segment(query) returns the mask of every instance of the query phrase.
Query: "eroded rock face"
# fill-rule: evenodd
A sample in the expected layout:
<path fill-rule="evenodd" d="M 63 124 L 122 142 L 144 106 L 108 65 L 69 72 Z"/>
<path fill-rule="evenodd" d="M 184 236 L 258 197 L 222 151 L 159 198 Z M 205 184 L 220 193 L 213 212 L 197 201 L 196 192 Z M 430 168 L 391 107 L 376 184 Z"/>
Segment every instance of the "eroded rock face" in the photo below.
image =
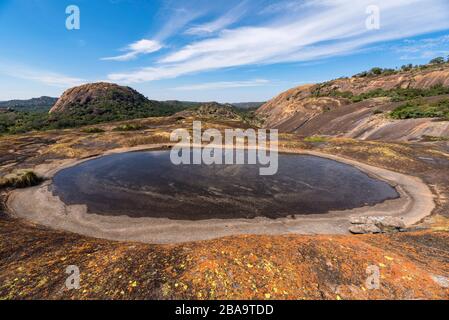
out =
<path fill-rule="evenodd" d="M 428 89 L 436 85 L 449 86 L 449 64 L 440 67 L 421 70 L 415 70 L 384 76 L 343 78 L 316 85 L 310 84 L 297 87 L 289 90 L 272 99 L 258 109 L 256 114 L 265 119 L 265 127 L 276 128 L 283 132 L 294 132 L 304 136 L 315 135 L 335 135 L 368 140 L 418 140 L 426 135 L 439 136 L 449 136 L 449 121 L 436 122 L 432 119 L 414 119 L 394 121 L 383 115 L 400 105 L 387 99 L 381 98 L 370 99 L 357 103 L 352 103 L 348 98 L 331 96 L 332 91 L 349 92 L 354 95 L 358 95 L 378 89 L 388 90 L 398 88 L 413 88 Z"/>
<path fill-rule="evenodd" d="M 82 109 L 89 109 L 94 113 L 101 112 L 101 105 L 122 103 L 123 105 L 134 106 L 141 105 L 149 102 L 149 100 L 132 88 L 121 86 L 110 83 L 101 82 L 97 83 L 87 84 L 72 88 L 64 92 L 50 111 L 50 113 L 69 113 L 79 111 Z"/>

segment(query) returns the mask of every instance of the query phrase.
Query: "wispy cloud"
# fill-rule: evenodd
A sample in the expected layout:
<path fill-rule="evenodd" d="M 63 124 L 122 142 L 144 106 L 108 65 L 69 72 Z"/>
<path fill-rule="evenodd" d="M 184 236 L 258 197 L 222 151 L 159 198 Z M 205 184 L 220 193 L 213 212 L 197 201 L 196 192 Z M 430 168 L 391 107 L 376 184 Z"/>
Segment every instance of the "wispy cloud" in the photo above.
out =
<path fill-rule="evenodd" d="M 203 24 L 192 27 L 187 30 L 184 34 L 193 35 L 205 35 L 220 31 L 227 27 L 228 27 L 240 20 L 242 16 L 246 15 L 247 7 L 247 2 L 243 1 L 238 5 L 230 10 L 225 14 L 213 21 Z"/>
<path fill-rule="evenodd" d="M 234 88 L 251 87 L 255 87 L 264 86 L 270 83 L 270 80 L 260 79 L 253 80 L 240 81 L 220 82 L 213 82 L 181 86 L 173 88 L 175 90 L 191 91 L 194 90 L 208 90 L 223 89 Z"/>
<path fill-rule="evenodd" d="M 117 56 L 101 58 L 101 60 L 110 61 L 128 61 L 136 58 L 140 55 L 149 54 L 160 50 L 163 46 L 159 42 L 154 40 L 143 39 L 129 45 L 121 51 L 128 51 L 125 54 Z"/>
<path fill-rule="evenodd" d="M 154 38 L 161 42 L 162 42 L 169 38 L 173 35 L 179 32 L 185 28 L 188 24 L 202 16 L 208 11 L 203 8 L 188 8 L 180 6 L 181 7 L 176 6 L 173 8 L 169 8 L 163 15 L 165 22 L 157 33 Z"/>
<path fill-rule="evenodd" d="M 46 85 L 64 88 L 75 86 L 88 82 L 84 79 L 73 77 L 49 71 L 41 70 L 36 69 L 31 67 L 21 65 L 17 65 L 9 63 L 8 64 L 0 63 L 0 73 L 8 76 L 20 79 L 30 80 L 42 83 Z"/>
<path fill-rule="evenodd" d="M 277 16 L 271 20 L 266 19 L 265 24 L 251 27 L 241 27 L 223 31 L 212 38 L 194 42 L 166 56 L 154 65 L 127 72 L 109 74 L 109 80 L 131 83 L 178 77 L 182 75 L 239 66 L 316 60 L 322 58 L 346 54 L 365 47 L 385 41 L 396 40 L 449 28 L 449 5 L 446 0 L 360 0 L 356 2 L 348 0 L 319 0 L 309 3 L 306 9 L 281 17 Z M 366 8 L 374 4 L 379 6 L 381 11 L 381 30 L 368 30 L 365 25 L 367 17 Z"/>
<path fill-rule="evenodd" d="M 401 45 L 393 47 L 394 51 L 401 55 L 400 60 L 408 60 L 431 59 L 440 56 L 445 57 L 449 55 L 449 35 L 439 37 L 435 38 L 430 38 L 415 40 L 405 40 Z"/>

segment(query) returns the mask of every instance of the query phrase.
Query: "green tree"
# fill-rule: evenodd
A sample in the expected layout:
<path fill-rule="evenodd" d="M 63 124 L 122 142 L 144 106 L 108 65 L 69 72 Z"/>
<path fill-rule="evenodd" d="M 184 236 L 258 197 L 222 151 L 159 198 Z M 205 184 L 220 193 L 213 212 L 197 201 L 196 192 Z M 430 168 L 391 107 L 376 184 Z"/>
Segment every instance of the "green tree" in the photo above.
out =
<path fill-rule="evenodd" d="M 445 63 L 445 61 L 444 57 L 438 57 L 433 59 L 428 63 L 433 64 L 441 64 Z"/>
<path fill-rule="evenodd" d="M 375 67 L 371 69 L 370 72 L 371 73 L 375 75 L 381 75 L 383 71 L 382 68 L 376 67 Z"/>

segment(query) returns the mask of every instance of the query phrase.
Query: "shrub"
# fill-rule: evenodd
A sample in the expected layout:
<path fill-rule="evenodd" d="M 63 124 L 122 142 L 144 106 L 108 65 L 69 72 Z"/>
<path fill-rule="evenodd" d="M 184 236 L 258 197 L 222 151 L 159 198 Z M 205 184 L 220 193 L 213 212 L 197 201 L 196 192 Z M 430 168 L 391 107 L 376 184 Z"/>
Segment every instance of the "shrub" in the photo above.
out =
<path fill-rule="evenodd" d="M 389 115 L 394 119 L 405 119 L 428 118 L 439 118 L 449 120 L 449 101 L 447 99 L 432 103 L 427 103 L 424 101 L 418 101 L 408 102 L 392 111 Z"/>
<path fill-rule="evenodd" d="M 30 171 L 24 171 L 26 172 L 19 173 L 14 176 L 3 178 L 0 182 L 0 187 L 26 188 L 29 187 L 37 185 L 42 182 L 43 179 L 37 176 L 34 172 Z"/>
<path fill-rule="evenodd" d="M 445 61 L 444 57 L 438 57 L 433 59 L 428 63 L 431 64 L 444 64 L 445 62 Z"/>
<path fill-rule="evenodd" d="M 441 85 L 437 85 L 427 89 L 402 88 L 398 88 L 387 90 L 381 89 L 377 89 L 358 95 L 354 95 L 350 92 L 343 92 L 336 90 L 331 91 L 327 94 L 321 94 L 320 92 L 321 88 L 312 93 L 317 97 L 328 96 L 348 98 L 354 103 L 363 101 L 371 98 L 388 97 L 394 102 L 410 101 L 419 98 L 436 96 L 449 94 L 449 87 L 444 87 Z"/>
<path fill-rule="evenodd" d="M 321 136 L 312 136 L 304 138 L 304 142 L 317 143 L 321 143 L 326 142 L 329 140 L 325 137 Z"/>
<path fill-rule="evenodd" d="M 114 128 L 113 131 L 135 131 L 142 130 L 143 128 L 141 125 L 137 124 L 124 124 Z"/>
<path fill-rule="evenodd" d="M 422 140 L 422 141 L 427 142 L 436 142 L 445 141 L 449 141 L 449 137 L 439 136 L 435 136 L 423 135 Z"/>
<path fill-rule="evenodd" d="M 87 133 L 101 133 L 106 132 L 102 129 L 97 127 L 88 127 L 90 128 L 85 128 L 81 130 L 82 132 Z"/>

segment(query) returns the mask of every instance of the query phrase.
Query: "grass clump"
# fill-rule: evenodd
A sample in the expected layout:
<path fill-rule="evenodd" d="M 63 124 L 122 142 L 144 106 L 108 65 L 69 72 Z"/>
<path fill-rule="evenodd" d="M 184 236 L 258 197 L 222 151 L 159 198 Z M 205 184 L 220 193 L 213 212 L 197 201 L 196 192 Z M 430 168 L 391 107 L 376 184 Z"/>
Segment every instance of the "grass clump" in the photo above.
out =
<path fill-rule="evenodd" d="M 312 136 L 304 138 L 304 142 L 315 143 L 323 143 L 328 141 L 328 138 L 321 136 Z"/>
<path fill-rule="evenodd" d="M 422 137 L 422 141 L 427 142 L 436 142 L 445 141 L 449 141 L 449 137 L 439 136 L 433 136 L 425 135 Z"/>
<path fill-rule="evenodd" d="M 0 187 L 26 188 L 29 187 L 35 186 L 42 182 L 43 179 L 37 176 L 34 172 L 30 171 L 23 171 L 25 172 L 18 173 L 14 175 L 5 177 L 1 179 L 0 180 Z"/>
<path fill-rule="evenodd" d="M 137 124 L 124 124 L 114 128 L 113 131 L 120 131 L 124 132 L 129 131 L 135 131 L 142 130 L 143 128 L 141 125 Z"/>
<path fill-rule="evenodd" d="M 106 131 L 102 129 L 97 127 L 88 127 L 90 128 L 85 128 L 81 130 L 82 132 L 87 133 L 102 133 Z"/>
<path fill-rule="evenodd" d="M 438 118 L 446 120 L 449 120 L 449 100 L 445 99 L 437 102 L 432 103 L 428 103 L 424 101 L 412 101 L 405 104 L 397 108 L 390 113 L 390 117 L 394 119 L 406 119 L 429 118 Z"/>

